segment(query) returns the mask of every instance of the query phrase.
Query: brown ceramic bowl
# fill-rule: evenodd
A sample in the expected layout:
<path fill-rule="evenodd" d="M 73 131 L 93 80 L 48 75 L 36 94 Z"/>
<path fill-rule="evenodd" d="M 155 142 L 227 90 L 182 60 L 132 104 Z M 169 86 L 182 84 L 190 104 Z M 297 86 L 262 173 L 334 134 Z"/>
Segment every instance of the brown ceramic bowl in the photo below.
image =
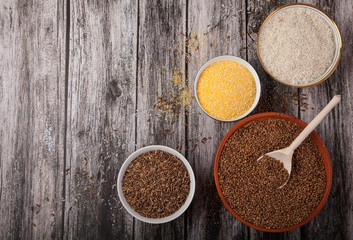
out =
<path fill-rule="evenodd" d="M 216 155 L 214 167 L 214 174 L 216 187 L 219 195 L 223 203 L 226 207 L 230 213 L 243 223 L 252 228 L 263 231 L 268 232 L 283 232 L 292 230 L 297 228 L 307 223 L 317 215 L 324 205 L 329 195 L 331 187 L 332 181 L 332 169 L 331 160 L 327 149 L 319 135 L 314 131 L 310 135 L 316 144 L 323 158 L 327 178 L 326 181 L 326 187 L 325 192 L 319 204 L 313 212 L 303 221 L 301 223 L 284 228 L 274 229 L 269 229 L 257 226 L 241 218 L 230 206 L 227 202 L 221 190 L 218 177 L 219 158 L 225 144 L 229 137 L 237 130 L 241 128 L 248 123 L 252 121 L 261 121 L 269 119 L 282 119 L 290 121 L 296 124 L 300 127 L 304 129 L 307 125 L 306 123 L 292 116 L 285 114 L 273 112 L 269 112 L 267 113 L 262 113 L 250 116 L 242 120 L 230 129 L 221 142 Z"/>

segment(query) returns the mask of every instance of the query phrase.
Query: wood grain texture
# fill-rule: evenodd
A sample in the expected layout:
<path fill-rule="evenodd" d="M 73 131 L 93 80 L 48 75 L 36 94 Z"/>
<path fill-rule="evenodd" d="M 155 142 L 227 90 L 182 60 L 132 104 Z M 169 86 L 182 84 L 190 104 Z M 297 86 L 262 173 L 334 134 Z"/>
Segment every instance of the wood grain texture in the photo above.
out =
<path fill-rule="evenodd" d="M 116 189 L 116 178 L 120 167 L 126 158 L 135 148 L 135 121 L 136 95 L 135 84 L 136 76 L 135 65 L 136 61 L 137 1 L 71 1 L 70 51 L 69 64 L 67 131 L 66 188 L 65 217 L 65 239 L 131 239 L 133 234 L 133 219 L 122 207 L 118 199 Z"/>
<path fill-rule="evenodd" d="M 164 145 L 175 148 L 185 145 L 185 128 L 184 124 L 185 120 L 184 105 L 178 100 L 173 99 L 173 96 L 181 97 L 183 91 L 180 87 L 184 86 L 185 76 L 184 68 L 185 61 L 185 57 L 182 53 L 185 39 L 183 35 L 185 31 L 185 1 L 182 0 L 178 1 L 140 1 L 139 6 L 139 30 L 138 61 L 137 68 L 138 72 L 137 87 L 137 130 L 136 134 L 137 138 L 137 148 L 149 145 Z M 136 239 L 184 239 L 185 230 L 184 227 L 184 215 L 169 223 L 157 225 L 147 224 L 135 219 L 134 235 Z M 156 109 L 161 98 L 165 99 L 171 103 L 163 106 L 172 106 L 176 113 L 171 112 L 166 109 Z M 180 78 L 179 83 L 175 84 L 176 75 Z M 184 155 L 184 146 L 179 151 Z"/>
<path fill-rule="evenodd" d="M 208 139 L 205 143 L 197 142 L 198 146 L 194 150 L 189 148 L 187 156 L 193 167 L 195 174 L 197 185 L 195 196 L 191 207 L 188 212 L 187 225 L 187 239 L 222 239 L 226 238 L 237 239 L 248 239 L 248 228 L 235 219 L 226 209 L 221 202 L 214 185 L 213 165 L 216 152 L 221 141 L 224 136 L 235 123 L 222 123 L 211 118 L 202 112 L 196 101 L 194 101 L 188 118 L 188 139 L 201 139 L 205 137 Z M 246 26 L 245 17 L 246 12 L 245 1 L 220 1 L 210 3 L 206 1 L 189 1 L 188 12 L 188 26 L 190 38 L 197 34 L 201 50 L 197 51 L 191 45 L 189 51 L 193 55 L 188 65 L 188 71 L 190 78 L 189 84 L 193 89 L 194 85 L 194 80 L 200 67 L 207 61 L 219 55 L 231 55 L 246 58 Z"/>
<path fill-rule="evenodd" d="M 353 20 L 352 12 L 353 8 L 351 1 L 319 1 L 312 0 L 304 2 L 318 6 L 329 13 L 335 20 L 341 32 L 343 44 L 342 55 L 340 62 L 335 72 L 324 82 L 316 86 L 301 90 L 301 92 L 308 95 L 313 106 L 315 106 L 315 110 L 302 112 L 301 119 L 309 123 L 329 101 L 336 94 L 341 94 L 342 98 L 341 103 L 335 107 L 332 111 L 321 123 L 316 130 L 324 142 L 330 154 L 333 170 L 333 179 L 331 193 L 322 211 L 311 221 L 302 228 L 302 235 L 309 239 L 353 239 L 353 220 L 352 203 L 353 197 L 352 190 L 353 186 L 352 175 L 353 168 L 351 163 L 353 156 L 352 136 L 353 132 L 352 117 L 353 117 L 352 96 L 353 85 L 351 79 L 353 72 L 351 63 L 353 55 L 352 34 L 351 24 Z"/>
<path fill-rule="evenodd" d="M 0 162 L 0 239 L 39 239 L 60 238 L 62 223 L 61 209 L 63 205 L 61 200 L 63 181 L 63 151 L 65 91 L 65 18 L 66 8 L 65 4 L 54 1 L 0 1 L 0 8 Z"/>

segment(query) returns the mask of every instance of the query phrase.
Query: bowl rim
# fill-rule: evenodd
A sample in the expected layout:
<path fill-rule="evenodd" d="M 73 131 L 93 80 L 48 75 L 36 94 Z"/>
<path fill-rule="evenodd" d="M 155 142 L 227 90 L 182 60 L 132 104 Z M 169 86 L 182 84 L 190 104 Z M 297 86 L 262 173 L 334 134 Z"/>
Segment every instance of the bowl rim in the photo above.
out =
<path fill-rule="evenodd" d="M 261 93 L 261 85 L 259 77 L 256 71 L 250 63 L 243 59 L 242 58 L 230 55 L 223 55 L 212 58 L 205 63 L 204 63 L 199 70 L 195 78 L 194 87 L 194 95 L 197 102 L 199 106 L 205 114 L 214 119 L 219 121 L 228 122 L 233 122 L 241 119 L 245 117 L 251 113 L 256 107 L 259 101 Z M 256 94 L 255 99 L 251 107 L 242 115 L 236 118 L 227 120 L 217 118 L 209 114 L 202 106 L 199 101 L 197 93 L 197 87 L 199 80 L 200 77 L 203 71 L 209 66 L 220 61 L 233 61 L 242 65 L 248 69 L 251 73 L 254 78 L 255 82 L 256 90 Z"/>
<path fill-rule="evenodd" d="M 324 194 L 320 202 L 313 212 L 308 216 L 305 220 L 298 224 L 283 228 L 274 229 L 270 229 L 257 226 L 245 220 L 238 215 L 230 206 L 227 202 L 222 192 L 220 187 L 218 175 L 219 159 L 224 146 L 226 142 L 233 133 L 237 130 L 241 128 L 248 123 L 252 121 L 261 121 L 269 119 L 284 119 L 292 122 L 296 124 L 301 128 L 305 128 L 307 125 L 305 122 L 293 116 L 281 113 L 273 112 L 266 112 L 253 115 L 242 120 L 232 127 L 225 136 L 222 140 L 217 151 L 215 159 L 214 168 L 214 173 L 215 183 L 217 190 L 218 194 L 222 201 L 225 206 L 230 213 L 243 223 L 248 226 L 255 229 L 266 232 L 283 232 L 292 230 L 300 227 L 307 223 L 315 217 L 320 211 L 326 202 L 330 193 L 332 182 L 332 169 L 331 160 L 327 149 L 324 143 L 318 134 L 314 130 L 310 135 L 318 147 L 320 152 L 323 157 L 323 161 L 325 166 L 326 178 L 326 186 Z"/>
<path fill-rule="evenodd" d="M 191 203 L 194 196 L 196 185 L 195 176 L 193 170 L 191 166 L 184 156 L 175 150 L 169 147 L 161 145 L 151 145 L 139 149 L 133 152 L 124 162 L 119 171 L 117 182 L 117 188 L 118 194 L 120 201 L 126 210 L 134 217 L 139 220 L 147 223 L 156 224 L 160 224 L 169 222 L 176 219 L 185 212 Z M 187 170 L 189 174 L 190 180 L 190 191 L 187 198 L 182 206 L 173 214 L 166 217 L 160 218 L 148 218 L 141 215 L 133 210 L 127 201 L 123 193 L 122 188 L 122 181 L 127 168 L 130 164 L 135 159 L 142 154 L 151 151 L 155 150 L 159 150 L 170 153 L 174 155 L 182 161 Z"/>
<path fill-rule="evenodd" d="M 326 12 L 320 8 L 314 5 L 305 3 L 290 3 L 277 8 L 268 15 L 261 25 L 258 33 L 257 40 L 257 54 L 260 62 L 262 66 L 269 75 L 278 82 L 291 87 L 302 88 L 310 87 L 319 84 L 327 79 L 336 69 L 340 60 L 342 53 L 342 39 L 340 31 L 336 23 L 332 17 Z M 338 55 L 337 59 L 332 68 L 330 71 L 320 77 L 320 79 L 316 82 L 311 84 L 305 85 L 296 85 L 287 83 L 280 80 L 274 76 L 273 75 L 266 67 L 261 58 L 259 47 L 259 42 L 261 34 L 261 32 L 265 24 L 274 14 L 283 9 L 292 6 L 304 6 L 310 8 L 312 8 L 322 13 L 327 17 L 327 19 L 331 21 L 334 27 L 331 29 L 336 32 L 339 40 L 336 45 L 338 49 Z"/>

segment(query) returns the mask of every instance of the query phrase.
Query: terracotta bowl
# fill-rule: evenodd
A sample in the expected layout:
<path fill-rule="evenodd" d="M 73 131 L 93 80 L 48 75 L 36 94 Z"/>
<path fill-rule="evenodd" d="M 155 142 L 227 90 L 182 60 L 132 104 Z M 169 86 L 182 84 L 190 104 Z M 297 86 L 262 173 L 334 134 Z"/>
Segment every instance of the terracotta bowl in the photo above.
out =
<path fill-rule="evenodd" d="M 304 129 L 307 125 L 306 123 L 292 116 L 286 114 L 271 112 L 266 113 L 262 113 L 250 116 L 242 120 L 230 129 L 221 142 L 216 155 L 214 167 L 214 174 L 216 187 L 219 195 L 223 203 L 230 213 L 243 223 L 252 228 L 263 231 L 268 232 L 283 232 L 292 230 L 297 228 L 307 223 L 317 215 L 324 205 L 329 195 L 331 187 L 332 181 L 332 169 L 331 160 L 327 149 L 319 135 L 314 131 L 310 135 L 313 139 L 317 146 L 323 158 L 327 178 L 326 181 L 326 187 L 325 192 L 319 204 L 313 212 L 303 221 L 301 223 L 284 228 L 274 229 L 269 229 L 257 226 L 241 218 L 230 206 L 227 202 L 221 190 L 219 182 L 218 175 L 219 159 L 225 143 L 232 134 L 237 130 L 241 128 L 248 123 L 252 121 L 261 121 L 269 119 L 282 119 L 290 121 L 296 124 L 300 127 Z"/>

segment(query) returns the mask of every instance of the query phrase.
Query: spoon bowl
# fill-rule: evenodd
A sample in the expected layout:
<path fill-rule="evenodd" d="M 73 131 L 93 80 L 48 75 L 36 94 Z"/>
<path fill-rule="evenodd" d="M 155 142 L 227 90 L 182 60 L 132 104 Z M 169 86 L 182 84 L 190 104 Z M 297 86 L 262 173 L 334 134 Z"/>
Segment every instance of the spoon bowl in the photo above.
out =
<path fill-rule="evenodd" d="M 286 185 L 289 180 L 291 172 L 292 166 L 292 158 L 293 152 L 289 147 L 283 149 L 274 151 L 269 153 L 264 154 L 279 161 L 284 164 L 283 165 L 284 169 L 287 170 L 288 174 L 289 174 L 287 180 L 278 188 L 281 188 Z M 257 161 L 263 160 L 262 159 L 264 155 L 257 159 Z"/>

